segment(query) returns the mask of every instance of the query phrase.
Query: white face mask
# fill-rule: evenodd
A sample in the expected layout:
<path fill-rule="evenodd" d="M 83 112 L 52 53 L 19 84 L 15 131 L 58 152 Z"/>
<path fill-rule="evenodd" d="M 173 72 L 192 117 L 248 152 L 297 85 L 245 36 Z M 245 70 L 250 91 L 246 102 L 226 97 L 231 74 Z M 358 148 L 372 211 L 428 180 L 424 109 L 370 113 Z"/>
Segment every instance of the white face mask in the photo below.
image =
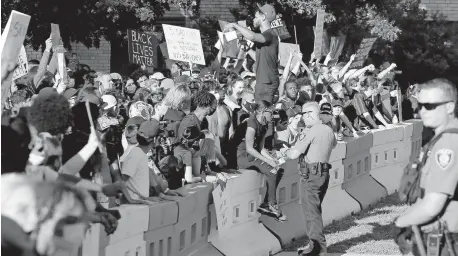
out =
<path fill-rule="evenodd" d="M 31 165 L 38 165 L 42 164 L 45 159 L 45 157 L 41 155 L 36 155 L 38 154 L 31 153 L 28 160 Z"/>

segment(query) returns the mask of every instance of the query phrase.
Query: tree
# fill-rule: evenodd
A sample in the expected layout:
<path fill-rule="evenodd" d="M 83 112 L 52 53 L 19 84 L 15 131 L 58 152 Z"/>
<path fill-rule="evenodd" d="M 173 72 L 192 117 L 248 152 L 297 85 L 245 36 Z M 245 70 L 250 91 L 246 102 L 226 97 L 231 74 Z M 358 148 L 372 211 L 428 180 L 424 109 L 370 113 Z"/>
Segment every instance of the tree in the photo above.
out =
<path fill-rule="evenodd" d="M 155 19 L 163 15 L 165 10 L 169 10 L 171 5 L 184 6 L 192 4 L 189 0 L 78 0 L 70 1 L 54 0 L 40 1 L 18 0 L 5 0 L 1 2 L 2 8 L 2 29 L 4 27 L 12 10 L 14 10 L 31 15 L 31 20 L 29 25 L 26 43 L 30 44 L 36 49 L 50 36 L 50 23 L 55 23 L 60 25 L 61 36 L 66 48 L 71 49 L 70 42 L 80 42 L 89 47 L 99 47 L 100 39 L 104 38 L 110 41 L 116 40 L 124 37 L 127 29 L 136 29 L 151 30 Z"/>

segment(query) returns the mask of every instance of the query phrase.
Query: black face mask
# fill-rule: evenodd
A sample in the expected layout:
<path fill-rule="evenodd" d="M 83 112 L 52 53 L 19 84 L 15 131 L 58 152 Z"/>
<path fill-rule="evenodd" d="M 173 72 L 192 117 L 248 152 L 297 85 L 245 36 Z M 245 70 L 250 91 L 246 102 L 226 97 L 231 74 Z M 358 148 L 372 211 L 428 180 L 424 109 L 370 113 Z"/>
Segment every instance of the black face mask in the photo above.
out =
<path fill-rule="evenodd" d="M 187 147 L 190 149 L 192 149 L 196 151 L 199 151 L 200 149 L 199 141 L 195 141 L 193 142 L 188 142 Z"/>
<path fill-rule="evenodd" d="M 243 106 L 245 107 L 248 112 L 253 112 L 254 110 L 255 103 L 246 102 Z"/>
<path fill-rule="evenodd" d="M 307 102 L 312 100 L 311 99 L 310 97 L 306 92 L 302 91 L 300 92 L 299 93 L 298 98 L 296 102 L 296 105 L 302 105 Z"/>

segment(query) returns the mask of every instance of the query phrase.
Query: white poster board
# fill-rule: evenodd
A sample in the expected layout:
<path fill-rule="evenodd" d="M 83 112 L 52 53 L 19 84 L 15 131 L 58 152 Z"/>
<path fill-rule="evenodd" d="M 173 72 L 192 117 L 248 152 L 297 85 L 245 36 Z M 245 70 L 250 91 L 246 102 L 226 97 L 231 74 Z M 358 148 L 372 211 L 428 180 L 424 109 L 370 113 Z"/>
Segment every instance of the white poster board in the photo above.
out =
<path fill-rule="evenodd" d="M 323 9 L 318 9 L 317 12 L 316 24 L 315 29 L 314 51 L 315 58 L 320 59 L 322 55 L 323 41 L 324 24 L 325 12 Z"/>
<path fill-rule="evenodd" d="M 232 223 L 232 218 L 233 216 L 231 206 L 232 208 L 230 189 L 227 188 L 223 191 L 219 185 L 213 190 L 212 194 L 214 202 L 216 216 L 218 229 L 218 233 L 220 236 L 224 236 L 230 228 Z"/>
<path fill-rule="evenodd" d="M 13 75 L 13 71 L 16 65 L 19 54 L 25 38 L 30 20 L 30 16 L 16 11 L 12 11 L 9 18 L 4 30 L 1 36 L 0 46 L 1 54 L 1 88 L 1 99 L 2 109 L 10 92 L 10 88 L 12 80 Z"/>
<path fill-rule="evenodd" d="M 25 48 L 22 44 L 18 58 L 17 62 L 18 66 L 14 71 L 12 80 L 15 80 L 27 74 L 28 72 L 28 62 Z"/>
<path fill-rule="evenodd" d="M 200 32 L 199 30 L 169 25 L 163 24 L 163 28 L 165 37 L 167 44 L 169 59 L 186 62 L 191 62 L 196 64 L 205 65 L 205 61 L 202 46 Z"/>

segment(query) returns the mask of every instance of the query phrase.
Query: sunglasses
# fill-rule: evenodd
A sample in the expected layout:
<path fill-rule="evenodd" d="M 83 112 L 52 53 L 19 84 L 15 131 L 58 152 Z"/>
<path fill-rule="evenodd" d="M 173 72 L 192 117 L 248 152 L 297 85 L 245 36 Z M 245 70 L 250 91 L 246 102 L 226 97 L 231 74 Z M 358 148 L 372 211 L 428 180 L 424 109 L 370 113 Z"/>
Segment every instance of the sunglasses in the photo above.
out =
<path fill-rule="evenodd" d="M 423 107 L 427 110 L 433 110 L 437 108 L 437 107 L 451 102 L 453 101 L 445 101 L 447 102 L 430 103 L 422 103 L 418 102 L 418 105 L 420 111 Z"/>

